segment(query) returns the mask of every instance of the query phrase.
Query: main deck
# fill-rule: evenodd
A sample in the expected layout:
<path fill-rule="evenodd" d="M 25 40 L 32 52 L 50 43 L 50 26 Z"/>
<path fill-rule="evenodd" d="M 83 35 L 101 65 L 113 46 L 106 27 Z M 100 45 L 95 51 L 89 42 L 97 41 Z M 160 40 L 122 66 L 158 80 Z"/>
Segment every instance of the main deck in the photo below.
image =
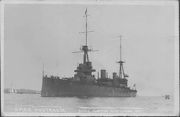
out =
<path fill-rule="evenodd" d="M 125 88 L 119 87 L 101 86 L 97 84 L 84 84 L 80 82 L 74 82 L 66 80 L 59 79 L 43 78 L 43 82 L 41 94 L 42 97 L 72 97 L 74 96 L 81 97 L 85 96 L 90 97 L 135 97 L 137 92 L 136 90 L 131 89 L 127 87 Z"/>

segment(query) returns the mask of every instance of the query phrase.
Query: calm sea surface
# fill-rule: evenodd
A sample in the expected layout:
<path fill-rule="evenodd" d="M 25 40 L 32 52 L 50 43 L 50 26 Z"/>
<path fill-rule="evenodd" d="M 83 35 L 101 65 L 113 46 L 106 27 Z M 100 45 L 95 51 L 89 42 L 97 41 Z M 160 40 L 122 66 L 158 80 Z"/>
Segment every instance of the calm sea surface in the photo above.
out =
<path fill-rule="evenodd" d="M 118 97 L 114 98 L 99 98 L 101 97 L 95 98 L 88 98 L 68 97 L 42 97 L 38 94 L 4 94 L 4 112 L 17 112 L 17 113 L 21 112 L 32 113 L 32 112 L 39 113 L 145 113 L 150 114 L 154 113 L 166 115 L 173 114 L 173 109 L 174 111 L 173 104 L 173 98 L 167 100 L 166 101 L 164 97 L 152 97 L 138 96 L 134 98 L 133 97 L 127 98 Z"/>

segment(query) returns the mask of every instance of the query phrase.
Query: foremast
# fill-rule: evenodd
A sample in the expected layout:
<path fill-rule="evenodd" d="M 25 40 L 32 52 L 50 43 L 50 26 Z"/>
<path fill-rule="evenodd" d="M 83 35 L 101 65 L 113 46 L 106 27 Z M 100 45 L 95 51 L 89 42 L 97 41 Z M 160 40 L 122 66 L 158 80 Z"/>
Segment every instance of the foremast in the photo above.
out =
<path fill-rule="evenodd" d="M 92 32 L 93 31 L 88 31 L 88 21 L 87 16 L 88 18 L 87 9 L 86 7 L 85 14 L 85 22 L 86 20 L 85 27 L 85 32 L 83 32 L 81 33 L 85 33 L 85 45 L 83 45 L 80 52 L 83 52 L 83 63 L 79 64 L 79 65 L 76 70 L 73 70 L 76 72 L 75 77 L 76 79 L 77 77 L 81 79 L 84 78 L 82 79 L 87 78 L 91 78 L 93 77 L 94 79 L 94 76 L 92 76 L 92 72 L 95 72 L 95 69 L 92 68 L 92 64 L 89 60 L 88 52 L 91 51 L 92 51 L 92 50 L 88 48 L 88 42 L 87 44 L 88 36 L 88 32 Z M 72 52 L 75 53 L 79 53 L 77 52 Z"/>

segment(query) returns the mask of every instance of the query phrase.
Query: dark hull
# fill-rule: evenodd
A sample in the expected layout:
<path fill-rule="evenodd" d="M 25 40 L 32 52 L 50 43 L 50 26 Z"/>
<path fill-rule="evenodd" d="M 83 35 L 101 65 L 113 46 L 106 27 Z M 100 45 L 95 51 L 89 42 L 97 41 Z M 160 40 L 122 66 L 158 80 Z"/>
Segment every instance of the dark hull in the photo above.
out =
<path fill-rule="evenodd" d="M 41 95 L 43 97 L 74 97 L 72 96 L 83 97 L 85 96 L 90 97 L 135 97 L 137 92 L 138 91 L 127 88 L 119 88 L 104 86 L 100 86 L 96 84 L 93 84 L 89 85 L 78 82 L 69 82 L 68 80 L 54 79 L 47 78 L 43 78 L 43 82 L 42 86 Z"/>

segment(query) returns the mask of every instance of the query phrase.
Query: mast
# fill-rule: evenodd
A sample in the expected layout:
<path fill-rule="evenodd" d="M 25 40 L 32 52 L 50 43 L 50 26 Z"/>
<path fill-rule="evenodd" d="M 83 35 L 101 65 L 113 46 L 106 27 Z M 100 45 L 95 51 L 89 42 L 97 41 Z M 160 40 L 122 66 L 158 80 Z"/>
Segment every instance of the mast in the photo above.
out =
<path fill-rule="evenodd" d="M 122 38 L 121 40 L 122 36 L 120 35 L 120 61 L 122 61 L 122 54 L 121 56 L 122 52 L 122 51 L 121 50 L 122 50 L 121 43 Z"/>
<path fill-rule="evenodd" d="M 42 73 L 44 79 L 44 62 L 43 64 L 43 68 Z"/>
<path fill-rule="evenodd" d="M 87 9 L 86 7 L 85 14 L 85 18 L 86 22 L 85 27 L 85 37 L 86 35 L 85 40 L 86 38 L 85 46 L 82 47 L 82 49 L 84 52 L 83 63 L 86 64 L 84 63 L 89 62 L 88 51 L 89 51 L 87 43 L 87 32 L 88 34 L 87 28 L 88 24 L 87 23 Z"/>
<path fill-rule="evenodd" d="M 120 64 L 121 60 L 121 34 L 120 36 L 120 59 L 119 64 L 120 62 L 119 69 L 119 77 L 122 78 L 121 69 L 121 62 Z"/>
<path fill-rule="evenodd" d="M 86 7 L 84 18 L 85 16 L 85 31 L 83 32 L 79 32 L 81 33 L 85 33 L 85 43 L 80 50 L 81 51 L 72 52 L 75 53 L 83 52 L 83 64 L 84 65 L 80 64 L 79 65 L 75 71 L 76 72 L 78 73 L 76 74 L 82 73 L 86 75 L 93 75 L 90 73 L 95 72 L 95 69 L 92 69 L 92 64 L 89 60 L 88 52 L 96 51 L 98 50 L 93 50 L 88 48 L 88 34 L 89 32 L 93 32 L 94 31 L 89 31 L 88 28 L 88 21 L 87 17 L 89 16 L 87 13 L 87 9 Z"/>
<path fill-rule="evenodd" d="M 85 45 L 83 45 L 81 51 L 80 52 L 84 51 L 82 52 L 84 52 L 83 59 L 83 64 L 87 64 L 85 63 L 89 62 L 88 51 L 94 51 L 90 49 L 88 49 L 88 33 L 90 32 L 94 32 L 92 31 L 88 31 L 88 21 L 87 17 L 89 16 L 87 13 L 87 7 L 85 11 L 85 17 L 84 15 L 85 19 L 85 32 L 79 32 L 81 33 L 85 33 Z M 72 52 L 75 53 L 79 53 L 79 51 L 77 52 Z"/>
<path fill-rule="evenodd" d="M 127 76 L 124 72 L 124 70 L 123 65 L 124 61 L 122 61 L 122 47 L 121 43 L 122 39 L 122 35 L 118 36 L 120 37 L 120 60 L 118 61 L 119 65 L 119 78 L 121 79 L 127 77 Z"/>
<path fill-rule="evenodd" d="M 85 32 L 86 36 L 86 47 L 87 45 L 87 7 L 85 12 L 86 24 L 86 28 Z"/>

